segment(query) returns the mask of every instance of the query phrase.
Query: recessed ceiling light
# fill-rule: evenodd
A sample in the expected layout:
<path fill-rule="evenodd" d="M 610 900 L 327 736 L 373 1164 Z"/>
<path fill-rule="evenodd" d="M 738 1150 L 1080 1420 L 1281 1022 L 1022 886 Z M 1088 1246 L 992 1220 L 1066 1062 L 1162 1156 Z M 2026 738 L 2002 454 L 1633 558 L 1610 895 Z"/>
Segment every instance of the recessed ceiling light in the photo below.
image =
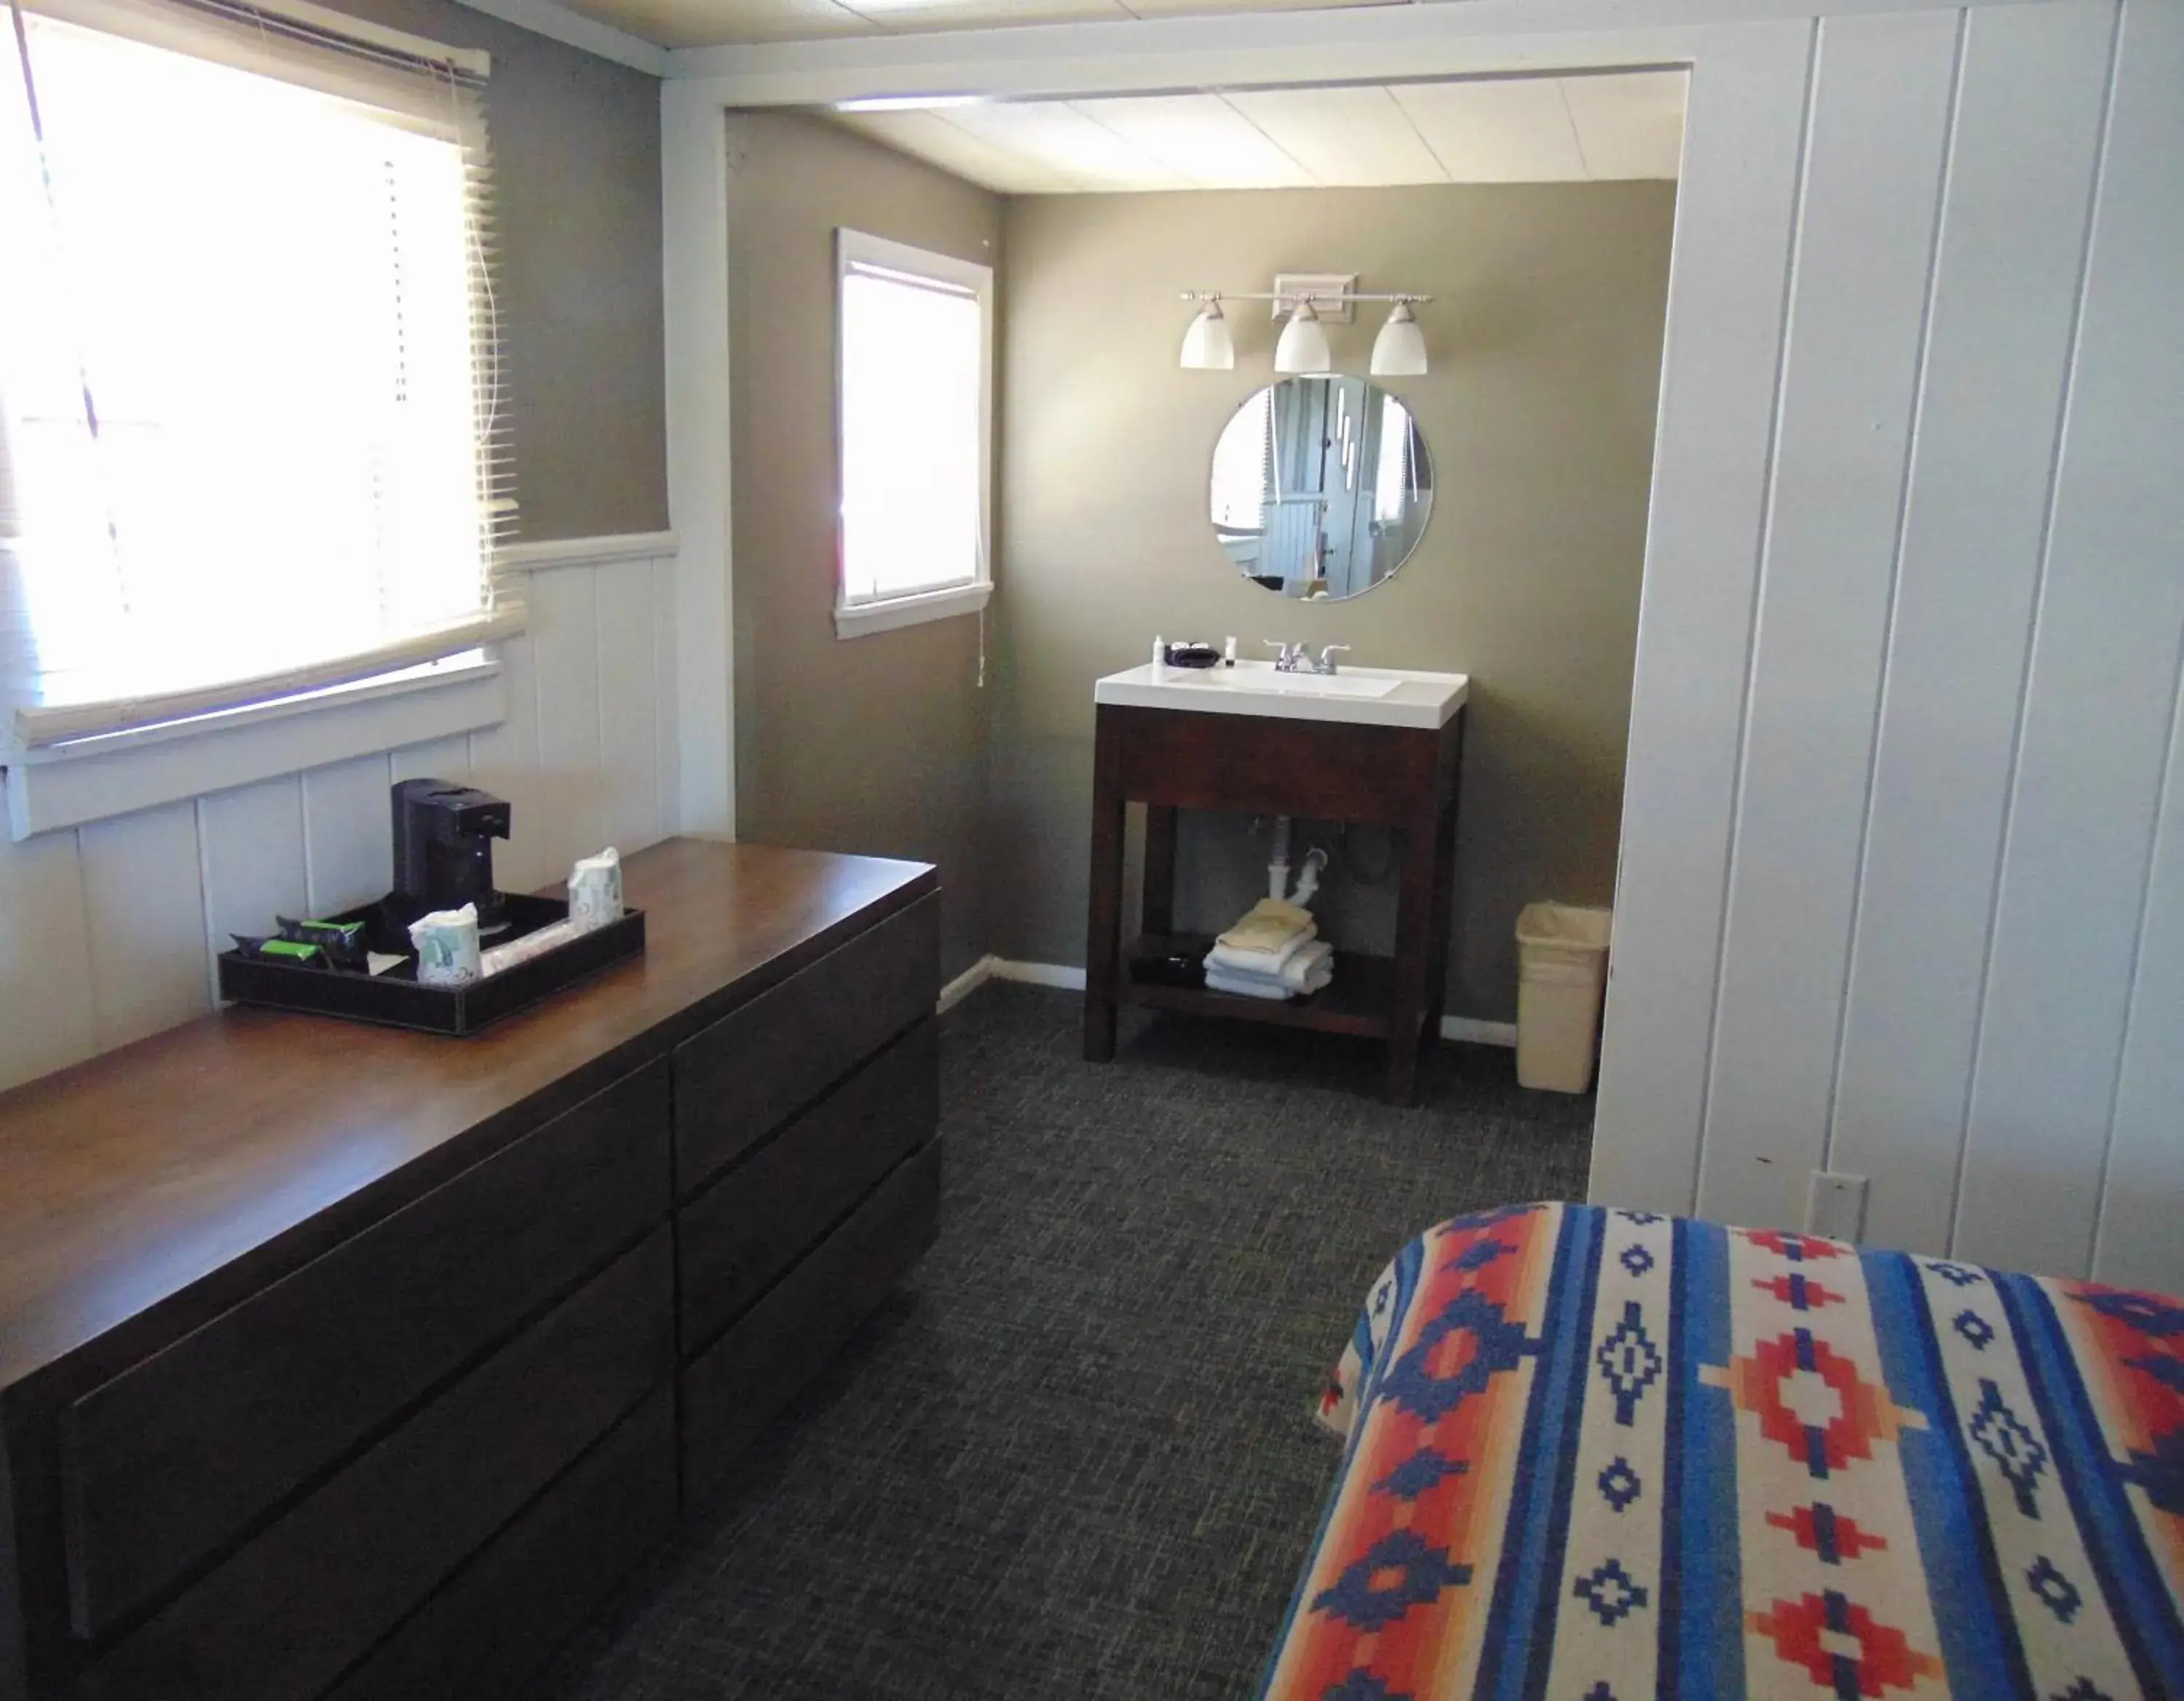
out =
<path fill-rule="evenodd" d="M 981 103 L 986 97 L 972 94 L 910 95 L 859 98 L 834 103 L 834 109 L 843 112 L 878 112 L 960 107 Z"/>

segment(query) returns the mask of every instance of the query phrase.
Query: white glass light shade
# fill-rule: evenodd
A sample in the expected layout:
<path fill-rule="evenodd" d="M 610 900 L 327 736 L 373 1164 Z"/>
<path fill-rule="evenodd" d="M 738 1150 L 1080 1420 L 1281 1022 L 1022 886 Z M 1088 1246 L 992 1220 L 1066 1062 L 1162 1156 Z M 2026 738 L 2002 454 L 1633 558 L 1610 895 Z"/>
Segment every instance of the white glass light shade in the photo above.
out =
<path fill-rule="evenodd" d="M 1373 376 L 1422 376 L 1429 370 L 1424 337 L 1408 302 L 1398 302 L 1375 339 L 1369 367 Z"/>
<path fill-rule="evenodd" d="M 1295 309 L 1279 338 L 1274 356 L 1274 369 L 1278 373 L 1318 375 L 1330 371 L 1332 365 L 1331 353 L 1326 335 L 1310 302 L 1306 300 Z"/>
<path fill-rule="evenodd" d="M 1207 303 L 1191 322 L 1182 344 L 1179 363 L 1186 370 L 1232 370 L 1234 365 L 1234 350 L 1229 328 L 1217 301 Z"/>

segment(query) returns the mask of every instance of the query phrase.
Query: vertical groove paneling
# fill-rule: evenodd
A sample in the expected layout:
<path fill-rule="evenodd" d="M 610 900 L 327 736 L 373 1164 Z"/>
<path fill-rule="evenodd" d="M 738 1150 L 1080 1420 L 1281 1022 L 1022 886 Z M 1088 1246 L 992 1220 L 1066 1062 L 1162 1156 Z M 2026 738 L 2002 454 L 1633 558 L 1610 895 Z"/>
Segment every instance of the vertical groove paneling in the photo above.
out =
<path fill-rule="evenodd" d="M 2093 1236 L 2092 1274 L 2104 1280 L 2184 1292 L 2184 751 L 2177 748 L 2179 637 L 2184 630 L 2184 482 L 2177 477 L 2184 418 L 2184 8 L 2129 0 L 2122 15 L 2105 163 L 2095 218 L 2073 395 L 2052 536 L 2049 578 L 2020 779 L 2019 824 L 2005 877 L 1981 1090 L 1970 1161 L 1959 1239 L 1967 1248 L 2001 1243 L 2027 1227 L 2005 1184 L 2024 1163 L 2002 1090 L 2018 1091 L 2055 1129 L 2081 1127 L 2087 1163 L 2096 1144 L 2105 1146 L 2105 1194 L 2098 1171 L 2071 1176 L 2072 1221 L 2054 1221 L 2053 1256 L 2073 1250 L 2059 1231 Z M 2010 1083 L 2011 1047 L 2031 1054 L 2052 1076 Z M 2110 1081 L 2093 1069 L 2114 1070 L 2111 1128 L 2099 1125 Z M 2085 1097 L 2066 1111 L 2053 1096 L 2064 1085 Z M 2044 995 L 2058 1005 L 2052 1017 L 2032 1001 Z M 2048 1245 L 2048 1200 L 2036 1231 Z M 2028 1018 L 2047 1031 L 2010 1030 Z"/>
<path fill-rule="evenodd" d="M 466 781 L 471 769 L 470 734 L 457 734 L 403 747 L 389 752 L 390 784 L 413 778 L 434 778 L 456 782 Z"/>
<path fill-rule="evenodd" d="M 392 843 L 387 789 L 394 778 L 425 775 L 469 778 L 511 800 L 515 835 L 495 857 L 501 884 L 526 890 L 560 877 L 572 856 L 599 847 L 610 799 L 614 833 L 629 850 L 666 834 L 679 774 L 675 737 L 676 562 L 663 559 L 559 567 L 534 576 L 535 627 L 499 646 L 510 712 L 499 726 L 14 843 L 0 839 L 0 1090 L 203 1012 L 214 1000 L 210 955 L 233 931 L 264 932 L 277 913 L 326 912 L 375 899 L 387 887 Z M 601 580 L 608 618 L 595 619 L 594 579 Z M 545 705 L 549 756 L 542 761 L 542 704 Z"/>
<path fill-rule="evenodd" d="M 1999 856 L 2041 560 L 2041 544 L 2082 265 L 2087 209 L 2109 68 L 2113 9 L 2103 3 L 1978 8 L 1970 14 L 1893 620 L 1838 1082 L 1833 1164 L 1871 1178 L 1867 1233 L 1875 1243 L 1935 1248 L 1947 1243 L 1967 1113 Z"/>
<path fill-rule="evenodd" d="M 389 756 L 379 755 L 309 771 L 303 776 L 308 901 L 311 915 L 324 917 L 376 900 L 387 891 L 391 884 L 392 824 L 389 790 L 393 779 Z"/>
<path fill-rule="evenodd" d="M 96 1050 L 94 1009 L 89 977 L 84 968 L 88 949 L 85 896 L 75 832 L 66 831 L 14 842 L 0 834 L 0 1080 L 23 1079 L 76 1062 Z"/>
<path fill-rule="evenodd" d="M 1685 179 L 1708 178 L 1711 192 L 1679 196 L 1650 527 L 1634 692 L 1620 882 L 1649 898 L 1617 911 L 1591 1182 L 1591 1196 L 1635 1207 L 1687 1210 L 1693 1197 L 1716 990 L 1732 808 L 1794 204 L 1813 42 L 1809 25 L 1753 26 L 1742 59 L 1703 65 L 1690 81 Z M 1703 338 L 1710 356 L 1696 361 L 1682 347 L 1685 337 Z"/>
<path fill-rule="evenodd" d="M 1925 13 L 1828 20 L 1821 25 L 1800 237 L 1730 896 L 1699 1209 L 1741 1224 L 1799 1224 L 1810 1170 L 1823 1167 L 1863 815 L 1959 28 L 1954 14 Z"/>
<path fill-rule="evenodd" d="M 543 803 L 545 784 L 540 772 L 533 639 L 526 632 L 503 643 L 499 652 L 507 689 L 507 715 L 499 725 L 472 733 L 470 742 L 471 783 L 508 800 L 511 808 L 511 832 L 509 840 L 495 848 L 495 880 L 505 890 L 529 891 L 544 884 L 551 877 L 552 860 L 546 845 L 548 811 Z"/>
<path fill-rule="evenodd" d="M 659 807 L 658 830 L 662 837 L 680 833 L 680 750 L 678 691 L 677 678 L 678 636 L 675 599 L 677 563 L 671 559 L 660 559 L 651 563 L 654 639 L 652 684 L 655 771 L 655 794 Z"/>
<path fill-rule="evenodd" d="M 86 824 L 78 830 L 86 918 L 89 980 L 96 1006 L 98 1048 L 115 1046 L 205 1012 L 212 1000 L 205 968 L 205 926 L 194 804 L 181 803 Z"/>
<path fill-rule="evenodd" d="M 605 786 L 600 773 L 600 679 L 594 572 L 560 570 L 534 574 L 527 598 L 535 671 L 540 772 L 546 783 L 539 795 L 549 879 L 566 873 L 571 862 L 604 845 Z"/>
<path fill-rule="evenodd" d="M 652 567 L 648 561 L 625 561 L 605 565 L 594 576 L 599 714 L 599 770 L 604 784 L 602 842 L 631 853 L 660 837 L 654 694 L 650 684 L 655 638 L 652 602 Z"/>
<path fill-rule="evenodd" d="M 276 915 L 298 916 L 308 908 L 302 789 L 299 777 L 291 776 L 201 798 L 196 805 L 208 941 L 213 955 L 230 946 L 233 934 L 263 935 L 272 929 Z M 209 986 L 214 980 L 209 956 L 203 967 Z"/>

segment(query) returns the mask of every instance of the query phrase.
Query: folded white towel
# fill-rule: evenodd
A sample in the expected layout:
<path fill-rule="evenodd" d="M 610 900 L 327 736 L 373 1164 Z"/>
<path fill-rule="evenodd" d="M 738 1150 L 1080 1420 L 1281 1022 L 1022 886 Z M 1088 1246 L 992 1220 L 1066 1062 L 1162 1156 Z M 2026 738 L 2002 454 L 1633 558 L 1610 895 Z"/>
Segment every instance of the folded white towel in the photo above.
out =
<path fill-rule="evenodd" d="M 1280 982 L 1252 976 L 1233 977 L 1209 969 L 1205 983 L 1208 990 L 1234 996 L 1273 1001 L 1284 1001 L 1295 996 L 1295 991 Z"/>
<path fill-rule="evenodd" d="M 1238 923 L 1219 935 L 1218 943 L 1234 951 L 1275 955 L 1296 938 L 1307 936 L 1317 926 L 1309 912 L 1284 901 L 1270 897 L 1259 901 Z"/>
<path fill-rule="evenodd" d="M 1279 973 L 1309 945 L 1316 941 L 1317 923 L 1308 923 L 1306 928 L 1274 951 L 1244 950 L 1217 941 L 1205 957 L 1206 967 L 1244 973 Z"/>
<path fill-rule="evenodd" d="M 1331 982 L 1333 948 L 1326 941 L 1313 940 L 1293 956 L 1278 973 L 1240 973 L 1208 962 L 1206 984 L 1212 990 L 1247 996 L 1283 998 L 1320 990 Z"/>

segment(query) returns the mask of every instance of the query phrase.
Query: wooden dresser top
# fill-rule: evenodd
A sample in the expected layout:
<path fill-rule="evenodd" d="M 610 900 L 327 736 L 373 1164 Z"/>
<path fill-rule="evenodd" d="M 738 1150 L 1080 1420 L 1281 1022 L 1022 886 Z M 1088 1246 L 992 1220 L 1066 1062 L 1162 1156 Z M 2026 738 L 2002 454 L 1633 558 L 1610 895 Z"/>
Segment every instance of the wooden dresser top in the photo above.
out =
<path fill-rule="evenodd" d="M 0 1095 L 0 1395 L 96 1341 L 101 1359 L 139 1355 L 644 1062 L 879 918 L 937 890 L 934 871 L 920 863 L 677 839 L 632 856 L 625 865 L 628 902 L 647 912 L 648 951 L 469 1039 L 448 1039 L 313 1017 L 231 1007 Z"/>

